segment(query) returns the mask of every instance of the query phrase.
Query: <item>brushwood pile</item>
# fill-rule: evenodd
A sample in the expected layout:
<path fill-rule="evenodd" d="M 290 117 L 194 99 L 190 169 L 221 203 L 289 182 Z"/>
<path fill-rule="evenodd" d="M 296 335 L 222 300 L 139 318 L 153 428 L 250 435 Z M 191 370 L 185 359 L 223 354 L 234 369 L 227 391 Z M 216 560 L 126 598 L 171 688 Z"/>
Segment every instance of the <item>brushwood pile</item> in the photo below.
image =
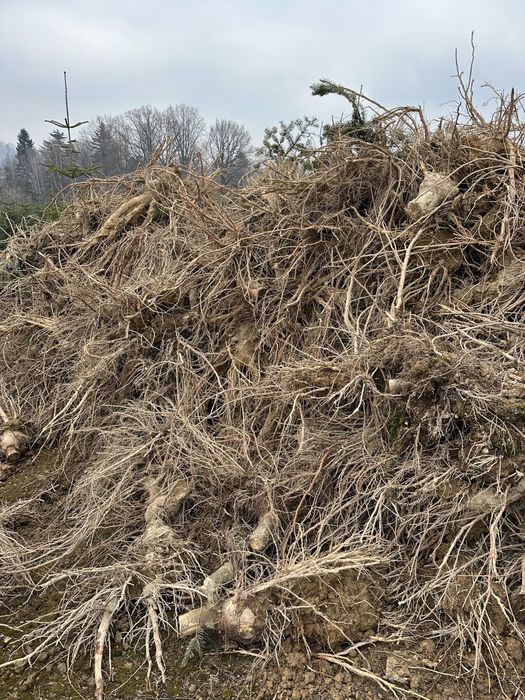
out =
<path fill-rule="evenodd" d="M 428 127 L 417 112 L 395 109 L 377 116 L 371 142 L 344 137 L 310 155 L 308 168 L 300 160 L 268 163 L 237 189 L 225 188 L 212 177 L 157 164 L 120 179 L 90 180 L 76 186 L 59 220 L 13 234 L 2 256 L 0 275 L 0 436 L 2 485 L 24 471 L 33 485 L 23 498 L 0 502 L 0 624 L 27 599 L 54 594 L 55 604 L 42 615 L 21 620 L 7 665 L 24 655 L 33 663 L 48 648 L 64 647 L 70 664 L 80 652 L 92 655 L 97 698 L 103 698 L 114 619 L 125 612 L 131 621 L 130 643 L 141 645 L 153 677 L 168 675 L 162 645 L 173 634 L 184 648 L 208 632 L 257 654 L 278 656 L 283 641 L 292 637 L 312 652 L 341 658 L 347 646 L 369 639 L 431 639 L 443 642 L 461 659 L 464 674 L 492 673 L 519 683 L 520 668 L 509 669 L 502 636 L 525 640 L 525 177 L 523 137 L 515 102 L 504 100 L 491 121 L 472 110 L 467 118 Z M 42 459 L 54 465 L 46 482 L 37 479 Z"/>

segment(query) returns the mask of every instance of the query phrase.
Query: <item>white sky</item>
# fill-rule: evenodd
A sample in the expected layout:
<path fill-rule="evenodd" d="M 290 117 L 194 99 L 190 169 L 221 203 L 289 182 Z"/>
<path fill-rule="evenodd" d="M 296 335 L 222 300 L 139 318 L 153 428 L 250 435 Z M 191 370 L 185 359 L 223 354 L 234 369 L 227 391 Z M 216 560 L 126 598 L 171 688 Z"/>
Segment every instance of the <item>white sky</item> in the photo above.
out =
<path fill-rule="evenodd" d="M 40 142 L 50 130 L 44 119 L 63 119 L 62 71 L 68 70 L 72 120 L 87 120 L 101 114 L 116 114 L 145 103 L 161 107 L 182 102 L 196 106 L 208 122 L 225 117 L 244 123 L 258 143 L 266 126 L 307 114 L 326 120 L 346 109 L 341 97 L 318 98 L 310 95 L 309 84 L 322 77 L 359 89 L 385 105 L 421 104 L 432 117 L 452 110 L 448 102 L 457 98 L 453 49 L 458 48 L 462 67 L 468 69 L 471 31 L 475 31 L 477 96 L 481 103 L 491 95 L 479 86 L 487 81 L 499 89 L 525 91 L 525 0 L 377 0 L 368 3 L 363 0 L 72 0 L 0 0 L 0 141 L 14 142 L 21 126 L 27 128 L 35 141 Z"/>

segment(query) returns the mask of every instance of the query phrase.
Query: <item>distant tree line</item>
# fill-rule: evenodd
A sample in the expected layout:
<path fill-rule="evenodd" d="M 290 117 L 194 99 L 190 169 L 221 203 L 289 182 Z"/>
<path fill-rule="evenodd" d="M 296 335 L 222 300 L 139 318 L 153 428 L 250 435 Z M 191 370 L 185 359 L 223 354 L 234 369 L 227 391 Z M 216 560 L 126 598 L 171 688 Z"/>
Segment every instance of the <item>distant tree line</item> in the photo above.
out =
<path fill-rule="evenodd" d="M 325 143 L 347 137 L 356 142 L 375 142 L 380 135 L 373 120 L 369 120 L 360 101 L 362 94 L 324 79 L 310 86 L 314 95 L 336 94 L 346 98 L 352 109 L 351 118 L 337 120 L 322 127 L 315 117 L 304 117 L 266 129 L 260 147 L 255 151 L 252 146 L 250 134 L 243 125 L 228 119 L 218 119 L 208 126 L 196 107 L 183 104 L 171 105 L 162 110 L 150 105 L 143 105 L 119 115 L 100 116 L 90 123 L 82 122 L 69 126 L 69 117 L 66 86 L 66 119 L 64 123 L 48 120 L 55 127 L 38 148 L 25 128 L 19 130 L 15 150 L 10 144 L 0 143 L 0 214 L 12 220 L 12 210 L 5 204 L 15 202 L 35 206 L 35 212 L 74 179 L 80 179 L 95 174 L 101 177 L 117 176 L 130 172 L 154 159 L 163 164 L 179 165 L 184 169 L 210 173 L 224 185 L 237 186 L 252 166 L 283 159 L 295 162 L 306 172 L 315 166 L 316 150 Z M 72 140 L 71 129 L 82 126 L 78 139 Z"/>
<path fill-rule="evenodd" d="M 181 104 L 161 110 L 147 104 L 117 116 L 100 116 L 83 128 L 75 143 L 76 161 L 81 168 L 95 168 L 98 175 L 102 177 L 119 175 L 130 172 L 154 158 L 164 164 L 177 164 L 187 169 L 192 168 L 214 173 L 220 183 L 236 186 L 251 167 L 253 151 L 250 134 L 243 125 L 228 119 L 218 119 L 208 126 L 196 107 Z M 62 129 L 54 128 L 38 148 L 26 129 L 22 128 L 18 134 L 15 153 L 7 147 L 2 150 L 3 159 L 0 169 L 0 201 L 46 202 L 72 180 L 62 173 L 67 171 L 70 155 L 66 135 Z"/>

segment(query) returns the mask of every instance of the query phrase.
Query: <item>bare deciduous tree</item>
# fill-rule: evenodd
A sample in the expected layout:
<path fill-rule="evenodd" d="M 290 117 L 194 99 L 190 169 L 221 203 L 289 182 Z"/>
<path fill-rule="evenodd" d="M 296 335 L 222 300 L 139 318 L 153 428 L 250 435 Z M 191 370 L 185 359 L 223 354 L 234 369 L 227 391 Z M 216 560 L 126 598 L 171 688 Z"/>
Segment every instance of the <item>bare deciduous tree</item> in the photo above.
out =
<path fill-rule="evenodd" d="M 146 163 L 163 144 L 164 139 L 162 114 L 160 110 L 150 105 L 142 105 L 141 107 L 130 110 L 124 114 L 125 122 L 128 130 L 127 135 L 131 154 L 136 161 L 142 163 Z"/>
<path fill-rule="evenodd" d="M 201 144 L 206 128 L 205 122 L 197 108 L 185 104 L 181 104 L 174 107 L 170 105 L 164 112 L 164 126 L 166 142 L 165 160 L 169 162 L 177 162 L 186 167 L 191 165 L 199 152 Z"/>
<path fill-rule="evenodd" d="M 231 120 L 225 119 L 217 119 L 209 131 L 206 147 L 211 167 L 219 171 L 218 178 L 222 184 L 233 185 L 238 185 L 241 179 L 246 173 L 250 166 L 251 136 L 245 127 Z"/>

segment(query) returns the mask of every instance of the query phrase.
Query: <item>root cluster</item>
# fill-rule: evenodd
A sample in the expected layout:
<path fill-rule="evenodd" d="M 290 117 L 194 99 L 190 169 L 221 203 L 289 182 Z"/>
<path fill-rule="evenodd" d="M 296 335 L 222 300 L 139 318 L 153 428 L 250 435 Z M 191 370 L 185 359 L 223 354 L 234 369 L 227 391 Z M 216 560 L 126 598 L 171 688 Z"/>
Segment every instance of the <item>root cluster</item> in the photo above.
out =
<path fill-rule="evenodd" d="M 503 669 L 502 633 L 524 640 L 525 321 L 525 152 L 517 98 L 511 97 L 488 123 L 467 103 L 467 118 L 430 128 L 406 108 L 377 114 L 375 142 L 345 139 L 317 152 L 307 173 L 295 162 L 264 167 L 243 189 L 231 190 L 208 178 L 159 167 L 120 180 L 83 183 L 60 220 L 12 237 L 4 254 L 0 310 L 1 406 L 17 405 L 17 434 L 28 436 L 31 451 L 25 468 L 37 468 L 39 449 L 53 450 L 64 493 L 47 502 L 40 491 L 22 505 L 39 526 L 16 530 L 8 503 L 0 511 L 0 593 L 7 602 L 59 589 L 61 602 L 41 620 L 23 620 L 20 638 L 37 654 L 51 644 L 68 645 L 71 660 L 85 645 L 94 649 L 97 697 L 103 698 L 103 659 L 113 619 L 126 611 L 134 622 L 129 636 L 145 640 L 147 659 L 165 676 L 162 642 L 171 629 L 190 636 L 204 626 L 278 654 L 281 640 L 294 634 L 313 648 L 316 619 L 325 655 L 373 634 L 403 638 L 433 636 L 475 651 L 472 673 Z M 14 449 L 4 426 L 0 446 L 9 461 Z"/>

